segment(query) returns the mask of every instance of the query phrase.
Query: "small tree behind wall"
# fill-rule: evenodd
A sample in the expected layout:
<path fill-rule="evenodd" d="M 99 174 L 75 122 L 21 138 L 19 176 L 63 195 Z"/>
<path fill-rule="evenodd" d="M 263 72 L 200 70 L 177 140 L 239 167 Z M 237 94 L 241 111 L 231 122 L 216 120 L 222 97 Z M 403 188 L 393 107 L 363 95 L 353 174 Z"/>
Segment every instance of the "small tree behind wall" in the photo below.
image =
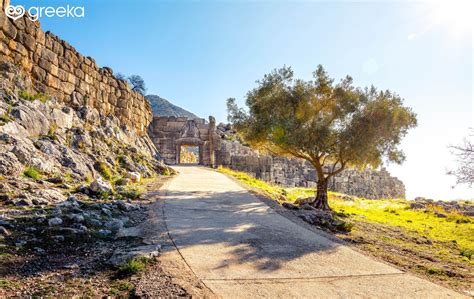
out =
<path fill-rule="evenodd" d="M 327 190 L 329 179 L 342 171 L 349 166 L 362 168 L 367 166 L 378 167 L 384 159 L 398 163 L 404 162 L 405 156 L 398 146 L 410 128 L 417 126 L 416 114 L 409 108 L 403 106 L 403 100 L 397 95 L 389 91 L 379 91 L 374 87 L 361 89 L 353 87 L 352 78 L 348 76 L 335 84 L 320 64 L 313 74 L 315 80 L 309 81 L 294 79 L 292 68 L 286 67 L 275 70 L 257 82 L 258 86 L 247 93 L 246 100 L 247 110 L 239 108 L 232 97 L 227 102 L 229 120 L 234 126 L 243 140 L 252 146 L 275 154 L 291 156 L 307 160 L 315 167 L 318 176 L 317 193 L 313 204 L 316 208 L 329 210 Z"/>

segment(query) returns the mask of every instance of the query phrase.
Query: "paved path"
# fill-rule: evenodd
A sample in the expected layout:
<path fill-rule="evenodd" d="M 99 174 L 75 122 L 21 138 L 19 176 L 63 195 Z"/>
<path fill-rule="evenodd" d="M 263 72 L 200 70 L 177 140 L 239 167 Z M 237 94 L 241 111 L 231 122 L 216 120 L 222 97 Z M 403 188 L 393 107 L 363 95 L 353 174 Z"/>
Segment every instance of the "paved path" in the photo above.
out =
<path fill-rule="evenodd" d="M 165 186 L 166 196 L 164 209 L 167 225 L 171 236 L 183 257 L 192 270 L 216 295 L 226 298 L 254 298 L 258 297 L 277 298 L 303 297 L 320 298 L 374 297 L 385 298 L 391 297 L 432 298 L 463 297 L 457 293 L 403 272 L 386 264 L 374 260 L 294 223 L 274 211 L 231 179 L 210 169 L 198 167 L 174 167 L 181 173 Z"/>

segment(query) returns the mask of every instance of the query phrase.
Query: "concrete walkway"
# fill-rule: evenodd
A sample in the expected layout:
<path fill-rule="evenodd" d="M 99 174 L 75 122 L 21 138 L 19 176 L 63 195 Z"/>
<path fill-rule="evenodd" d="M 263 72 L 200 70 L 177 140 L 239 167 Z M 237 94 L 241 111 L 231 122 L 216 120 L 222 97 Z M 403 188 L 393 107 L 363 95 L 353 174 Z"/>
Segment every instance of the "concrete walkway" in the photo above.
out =
<path fill-rule="evenodd" d="M 231 179 L 213 170 L 199 167 L 174 167 L 181 173 L 165 186 L 166 199 L 164 208 L 167 226 L 171 237 L 188 265 L 197 276 L 219 297 L 230 298 L 254 298 L 258 297 L 275 298 L 358 298 L 362 297 L 379 298 L 445 298 L 452 297 L 463 298 L 460 294 L 403 272 L 391 266 L 374 260 L 298 225 L 277 213 Z"/>

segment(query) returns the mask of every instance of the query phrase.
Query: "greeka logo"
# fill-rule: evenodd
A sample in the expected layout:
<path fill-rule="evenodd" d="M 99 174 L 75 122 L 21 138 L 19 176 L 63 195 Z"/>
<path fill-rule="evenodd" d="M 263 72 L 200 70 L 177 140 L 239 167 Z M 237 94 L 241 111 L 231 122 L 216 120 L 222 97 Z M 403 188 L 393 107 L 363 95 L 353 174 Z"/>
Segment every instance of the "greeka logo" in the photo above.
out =
<path fill-rule="evenodd" d="M 8 17 L 14 20 L 18 20 L 20 18 L 28 12 L 27 16 L 31 21 L 35 21 L 44 16 L 47 17 L 57 17 L 64 18 L 62 17 L 82 18 L 85 14 L 85 10 L 83 6 L 70 6 L 50 7 L 31 7 L 26 10 L 24 6 L 20 5 L 10 5 L 6 7 L 5 12 Z"/>
<path fill-rule="evenodd" d="M 11 18 L 11 19 L 16 20 L 22 17 L 25 13 L 25 9 L 23 6 L 19 5 L 15 6 L 13 5 L 9 5 L 5 10 L 6 15 Z"/>

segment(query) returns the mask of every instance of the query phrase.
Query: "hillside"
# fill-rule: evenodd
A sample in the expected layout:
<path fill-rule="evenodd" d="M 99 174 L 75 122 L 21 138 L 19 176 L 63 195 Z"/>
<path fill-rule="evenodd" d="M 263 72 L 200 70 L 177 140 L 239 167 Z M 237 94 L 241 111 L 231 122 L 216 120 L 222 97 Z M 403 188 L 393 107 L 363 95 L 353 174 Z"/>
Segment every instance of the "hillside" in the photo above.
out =
<path fill-rule="evenodd" d="M 186 110 L 171 103 L 167 100 L 156 95 L 147 95 L 145 98 L 149 101 L 152 107 L 154 117 L 155 116 L 172 116 L 181 117 L 196 118 L 200 118 L 192 113 Z"/>

